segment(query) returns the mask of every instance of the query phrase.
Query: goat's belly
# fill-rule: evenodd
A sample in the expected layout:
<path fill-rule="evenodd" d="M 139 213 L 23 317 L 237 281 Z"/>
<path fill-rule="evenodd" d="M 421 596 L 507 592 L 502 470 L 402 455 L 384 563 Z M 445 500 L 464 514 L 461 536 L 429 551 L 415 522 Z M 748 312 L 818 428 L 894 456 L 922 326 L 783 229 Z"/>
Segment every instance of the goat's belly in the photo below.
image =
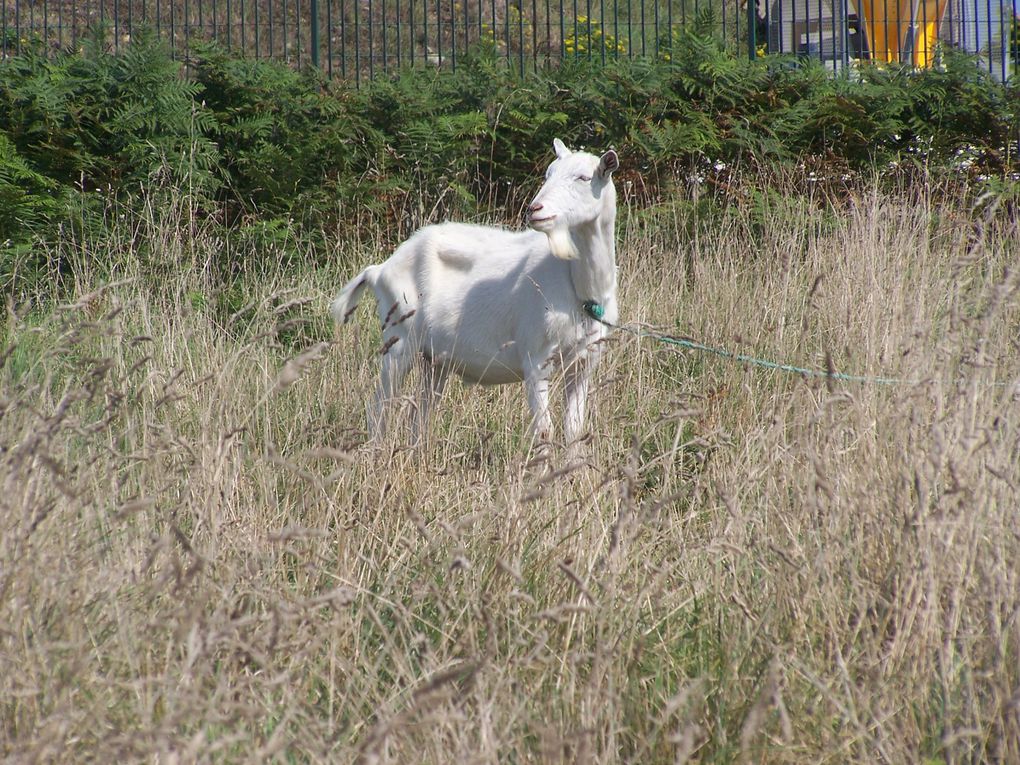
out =
<path fill-rule="evenodd" d="M 472 352 L 459 349 L 457 353 L 437 353 L 427 354 L 433 363 L 440 365 L 457 374 L 467 383 L 485 385 L 495 385 L 515 383 L 523 380 L 524 376 L 516 354 L 503 352 L 495 354 L 479 352 Z"/>

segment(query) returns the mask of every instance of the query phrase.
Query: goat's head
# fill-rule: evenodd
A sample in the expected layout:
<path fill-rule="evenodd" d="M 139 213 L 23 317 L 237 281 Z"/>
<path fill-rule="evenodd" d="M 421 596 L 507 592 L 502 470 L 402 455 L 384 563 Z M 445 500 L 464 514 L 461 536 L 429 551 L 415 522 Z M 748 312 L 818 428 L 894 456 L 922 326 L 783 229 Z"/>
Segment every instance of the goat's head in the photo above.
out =
<path fill-rule="evenodd" d="M 571 152 L 558 137 L 554 142 L 556 158 L 547 169 L 545 182 L 528 209 L 529 223 L 532 228 L 547 235 L 554 255 L 567 260 L 578 256 L 570 230 L 581 226 L 603 224 L 613 225 L 615 217 L 616 194 L 611 175 L 620 166 L 616 151 L 610 150 L 600 157 L 584 152 Z"/>

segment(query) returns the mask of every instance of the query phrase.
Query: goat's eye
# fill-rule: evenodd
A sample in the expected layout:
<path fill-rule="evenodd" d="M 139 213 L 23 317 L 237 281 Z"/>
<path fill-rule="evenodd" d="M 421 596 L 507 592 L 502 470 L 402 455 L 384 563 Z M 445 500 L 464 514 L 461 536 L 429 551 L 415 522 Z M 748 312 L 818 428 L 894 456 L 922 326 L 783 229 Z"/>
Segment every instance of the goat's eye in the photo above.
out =
<path fill-rule="evenodd" d="M 576 180 L 577 180 L 581 182 L 590 182 L 591 180 L 591 176 L 585 175 L 579 175 Z"/>

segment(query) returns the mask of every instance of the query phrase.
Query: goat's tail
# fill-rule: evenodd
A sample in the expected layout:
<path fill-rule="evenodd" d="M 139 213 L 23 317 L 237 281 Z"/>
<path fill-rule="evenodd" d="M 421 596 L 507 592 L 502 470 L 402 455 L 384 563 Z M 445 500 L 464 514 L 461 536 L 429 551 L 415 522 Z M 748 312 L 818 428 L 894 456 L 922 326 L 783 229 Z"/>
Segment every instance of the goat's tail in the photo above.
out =
<path fill-rule="evenodd" d="M 372 286 L 373 279 L 377 266 L 369 266 L 344 286 L 333 300 L 330 306 L 330 312 L 336 322 L 341 323 L 347 322 L 358 305 L 364 290 L 367 286 Z"/>

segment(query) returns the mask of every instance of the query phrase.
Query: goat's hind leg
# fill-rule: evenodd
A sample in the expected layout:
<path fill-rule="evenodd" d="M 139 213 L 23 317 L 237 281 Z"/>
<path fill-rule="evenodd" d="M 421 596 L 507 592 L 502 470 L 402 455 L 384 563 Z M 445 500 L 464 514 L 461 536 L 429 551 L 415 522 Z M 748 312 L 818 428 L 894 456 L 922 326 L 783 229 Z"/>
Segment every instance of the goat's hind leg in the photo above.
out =
<path fill-rule="evenodd" d="M 415 444 L 421 443 L 428 431 L 431 414 L 435 404 L 441 397 L 448 380 L 449 370 L 444 366 L 435 363 L 425 356 L 421 364 L 421 377 L 420 390 L 412 423 L 412 439 Z"/>
<path fill-rule="evenodd" d="M 549 380 L 542 367 L 537 366 L 528 371 L 525 381 L 528 403 L 532 416 L 531 431 L 534 439 L 540 444 L 546 444 L 551 440 L 553 428 L 549 405 Z"/>
<path fill-rule="evenodd" d="M 388 410 L 392 407 L 392 400 L 397 394 L 413 362 L 413 354 L 408 351 L 406 339 L 395 334 L 387 343 L 382 355 L 380 378 L 373 402 L 370 406 L 368 414 L 369 436 L 374 440 L 384 437 L 389 418 Z"/>

